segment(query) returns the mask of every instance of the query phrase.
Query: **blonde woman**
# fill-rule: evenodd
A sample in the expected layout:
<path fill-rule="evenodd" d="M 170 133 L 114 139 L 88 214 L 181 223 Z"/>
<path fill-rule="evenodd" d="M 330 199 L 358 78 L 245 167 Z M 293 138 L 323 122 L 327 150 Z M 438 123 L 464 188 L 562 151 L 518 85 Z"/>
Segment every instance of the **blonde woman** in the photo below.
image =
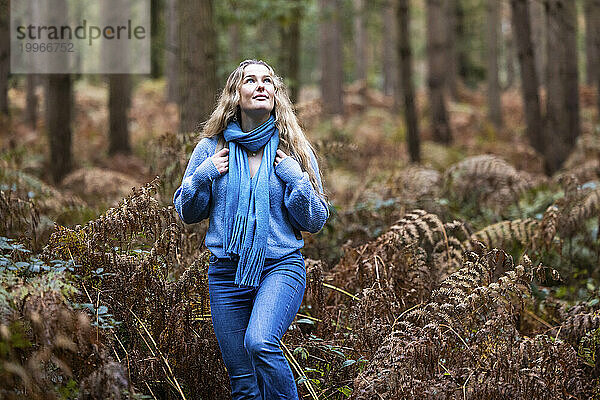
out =
<path fill-rule="evenodd" d="M 233 399 L 299 399 L 292 372 L 279 346 L 281 338 L 293 320 L 303 299 L 306 277 L 304 260 L 300 250 L 304 244 L 300 231 L 317 232 L 323 227 L 329 215 L 328 203 L 324 194 L 319 169 L 312 147 L 299 126 L 283 82 L 266 62 L 246 59 L 231 73 L 212 114 L 203 127 L 202 138 L 194 150 L 186 169 L 182 183 L 173 196 L 175 207 L 183 222 L 193 223 L 210 218 L 205 243 L 211 253 L 208 274 L 212 322 L 229 376 Z"/>

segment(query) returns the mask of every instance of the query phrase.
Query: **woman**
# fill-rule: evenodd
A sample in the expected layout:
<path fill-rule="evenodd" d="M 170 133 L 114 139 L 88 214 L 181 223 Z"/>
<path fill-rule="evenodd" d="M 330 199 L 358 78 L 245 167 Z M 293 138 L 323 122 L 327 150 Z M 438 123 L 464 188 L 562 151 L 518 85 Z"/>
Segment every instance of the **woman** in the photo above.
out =
<path fill-rule="evenodd" d="M 183 222 L 193 223 L 210 218 L 205 243 L 210 252 L 208 276 L 212 322 L 229 376 L 233 399 L 299 399 L 292 372 L 279 346 L 280 340 L 294 318 L 303 298 L 306 276 L 304 261 L 300 251 L 304 244 L 299 231 L 318 232 L 326 222 L 329 212 L 316 159 L 311 146 L 299 126 L 283 82 L 266 62 L 246 59 L 230 74 L 216 107 L 203 129 L 203 137 L 193 151 L 182 181 L 174 196 L 175 207 Z"/>

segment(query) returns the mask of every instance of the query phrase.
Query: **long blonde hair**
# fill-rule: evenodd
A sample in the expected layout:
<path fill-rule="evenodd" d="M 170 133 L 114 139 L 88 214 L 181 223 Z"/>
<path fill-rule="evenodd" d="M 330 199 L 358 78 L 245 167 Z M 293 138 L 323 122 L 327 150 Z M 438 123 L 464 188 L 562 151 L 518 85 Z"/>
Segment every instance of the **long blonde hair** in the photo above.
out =
<path fill-rule="evenodd" d="M 243 60 L 236 69 L 232 71 L 212 113 L 206 122 L 202 124 L 201 138 L 217 136 L 223 132 L 229 122 L 235 119 L 241 120 L 240 115 L 239 103 L 244 67 L 253 64 L 259 64 L 265 66 L 272 76 L 275 90 L 274 101 L 274 108 L 271 113 L 275 118 L 275 122 L 280 134 L 280 143 L 286 153 L 295 155 L 304 171 L 308 173 L 312 186 L 321 196 L 326 197 L 325 193 L 321 192 L 318 185 L 316 172 L 312 167 L 310 155 L 311 149 L 317 158 L 316 153 L 300 127 L 291 102 L 288 95 L 287 90 L 282 78 L 276 75 L 272 67 L 262 60 Z M 322 181 L 322 176 L 319 171 L 319 177 Z"/>

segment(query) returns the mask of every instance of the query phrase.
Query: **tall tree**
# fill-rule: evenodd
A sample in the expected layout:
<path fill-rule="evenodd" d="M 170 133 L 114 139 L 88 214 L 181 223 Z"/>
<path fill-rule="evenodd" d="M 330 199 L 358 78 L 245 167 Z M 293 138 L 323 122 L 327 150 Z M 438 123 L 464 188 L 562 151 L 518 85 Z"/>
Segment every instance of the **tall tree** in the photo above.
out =
<path fill-rule="evenodd" d="M 588 4 L 587 11 L 591 14 L 589 18 L 590 23 L 587 31 L 587 35 L 593 38 L 592 41 L 595 51 L 599 58 L 596 59 L 597 63 L 595 70 L 595 75 L 592 80 L 596 84 L 597 94 L 597 104 L 598 114 L 600 117 L 600 0 L 586 0 L 587 4 Z"/>
<path fill-rule="evenodd" d="M 214 106 L 217 87 L 216 80 L 216 37 L 213 18 L 213 0 L 178 0 L 179 34 L 179 65 L 180 71 L 179 78 L 180 132 L 191 132 L 197 124 L 207 119 Z"/>
<path fill-rule="evenodd" d="M 397 52 L 397 39 L 398 35 L 397 20 L 395 1 L 391 0 L 386 0 L 385 5 L 382 10 L 383 28 L 383 90 L 385 94 L 394 98 L 394 107 L 398 110 L 401 103 L 398 82 L 398 69 L 399 71 Z"/>
<path fill-rule="evenodd" d="M 501 15 L 502 20 L 501 24 L 502 28 L 502 40 L 505 46 L 503 54 L 504 54 L 506 77 L 506 82 L 504 83 L 503 90 L 513 86 L 515 81 L 515 61 L 514 57 L 516 53 L 513 30 L 514 30 L 511 26 L 511 14 L 510 9 L 508 13 L 502 12 Z M 504 2 L 500 4 L 504 6 Z M 510 5 L 508 5 L 509 9 Z"/>
<path fill-rule="evenodd" d="M 457 44 L 458 20 L 457 16 L 459 4 L 459 0 L 445 0 L 446 9 L 447 43 L 446 47 L 447 53 L 447 65 L 446 80 L 450 95 L 455 99 L 459 98 L 458 88 L 459 72 L 459 58 Z"/>
<path fill-rule="evenodd" d="M 71 128 L 72 110 L 72 82 L 70 74 L 48 74 L 45 94 L 46 110 L 45 122 L 50 146 L 50 171 L 54 182 L 58 183 L 72 170 L 72 132 Z"/>
<path fill-rule="evenodd" d="M 131 62 L 128 51 L 118 42 L 113 43 L 103 42 L 103 59 L 106 63 L 108 72 L 114 72 L 108 74 L 109 92 L 108 106 L 109 114 L 108 135 L 109 143 L 108 154 L 122 153 L 126 154 L 131 152 L 129 139 L 128 118 L 128 112 L 131 95 L 131 82 L 130 75 L 126 73 L 130 70 Z M 105 2 L 101 5 L 105 24 L 119 19 L 119 12 L 125 12 L 126 3 L 117 9 L 111 6 L 109 2 Z"/>
<path fill-rule="evenodd" d="M 9 111 L 8 102 L 8 82 L 10 66 L 10 35 L 9 37 L 10 21 L 9 16 L 10 4 L 10 0 L 0 0 L 0 114 L 8 115 Z"/>
<path fill-rule="evenodd" d="M 355 55 L 354 57 L 355 61 L 355 78 L 366 83 L 367 77 L 367 39 L 365 25 L 365 4 L 364 0 L 353 0 L 354 6 L 354 33 Z"/>
<path fill-rule="evenodd" d="M 179 92 L 178 87 L 178 47 L 177 0 L 167 0 L 166 8 L 167 20 L 166 48 L 166 55 L 165 59 L 166 63 L 167 87 L 167 101 L 172 102 L 178 102 L 177 96 Z"/>
<path fill-rule="evenodd" d="M 533 45 L 531 38 L 531 31 L 528 0 L 510 0 L 512 13 L 513 37 L 516 43 L 517 48 L 521 79 L 521 87 L 525 113 L 526 123 L 526 132 L 529 142 L 533 148 L 537 150 L 540 154 L 544 154 L 545 149 L 542 120 L 540 108 L 540 103 L 538 89 L 538 78 L 535 65 Z"/>
<path fill-rule="evenodd" d="M 111 74 L 109 77 L 109 154 L 123 153 L 126 154 L 131 153 L 130 137 L 128 126 L 128 112 L 130 104 L 131 94 L 131 82 L 130 75 L 126 74 Z"/>
<path fill-rule="evenodd" d="M 409 9 L 410 0 L 398 0 L 397 4 L 398 38 L 397 56 L 399 61 L 399 81 L 402 87 L 405 122 L 407 131 L 407 143 L 410 157 L 412 162 L 420 162 L 420 144 L 417 115 L 416 110 L 412 66 L 412 52 L 410 42 L 410 14 Z"/>
<path fill-rule="evenodd" d="M 35 129 L 37 125 L 38 102 L 38 98 L 36 93 L 37 79 L 37 75 L 33 74 L 28 74 L 26 78 L 26 107 L 25 118 L 27 122 L 31 128 Z"/>
<path fill-rule="evenodd" d="M 501 4 L 496 0 L 487 0 L 487 27 L 486 31 L 487 51 L 487 69 L 486 73 L 487 83 L 488 116 L 492 122 L 497 128 L 502 126 L 502 117 L 500 92 L 499 71 L 498 60 L 499 54 L 498 33 L 500 26 L 500 10 Z"/>
<path fill-rule="evenodd" d="M 552 140 L 546 140 L 546 160 L 547 172 L 551 173 L 559 169 L 573 147 L 580 130 L 579 113 L 578 74 L 576 37 L 577 33 L 577 18 L 575 1 L 570 0 L 545 0 L 547 16 L 547 34 L 548 54 L 553 54 L 553 62 L 548 63 L 546 70 L 547 104 L 546 118 L 548 135 L 552 134 Z"/>
<path fill-rule="evenodd" d="M 430 115 L 434 140 L 441 143 L 451 143 L 452 137 L 448 117 L 446 105 L 445 83 L 446 63 L 446 47 L 447 29 L 444 23 L 445 9 L 445 0 L 426 0 L 427 55 L 428 72 L 427 75 L 427 83 L 429 94 Z"/>
<path fill-rule="evenodd" d="M 46 107 L 45 124 L 48 136 L 50 155 L 49 160 L 51 176 L 55 183 L 59 183 L 71 170 L 73 166 L 72 157 L 72 132 L 71 128 L 73 101 L 73 88 L 71 75 L 66 73 L 48 74 L 45 90 L 45 101 Z M 49 24 L 58 25 L 63 17 L 68 11 L 66 0 L 54 0 L 51 7 L 46 10 Z M 51 71 L 68 71 L 68 61 L 66 57 L 60 57 L 49 60 Z"/>
<path fill-rule="evenodd" d="M 600 54 L 597 47 L 597 42 L 600 38 L 598 37 L 600 28 L 600 0 L 585 0 L 584 3 L 585 29 L 585 44 L 586 66 L 586 83 L 589 85 L 597 85 L 597 79 L 600 68 Z"/>
<path fill-rule="evenodd" d="M 537 74 L 540 86 L 545 86 L 545 82 L 547 59 L 547 40 L 544 4 L 539 0 L 529 0 L 530 18 L 532 40 L 536 69 Z"/>
<path fill-rule="evenodd" d="M 162 24 L 160 24 L 162 13 L 162 0 L 150 0 L 151 12 L 151 78 L 156 79 L 162 75 L 162 68 L 160 60 L 161 58 L 161 51 L 163 47 L 163 43 Z"/>
<path fill-rule="evenodd" d="M 320 37 L 321 35 L 320 48 L 321 82 L 321 97 L 323 105 L 323 114 L 328 115 L 343 114 L 343 58 L 341 42 L 340 9 L 340 0 L 319 0 L 320 10 Z"/>
<path fill-rule="evenodd" d="M 287 14 L 283 16 L 280 21 L 280 30 L 281 44 L 280 53 L 282 58 L 279 63 L 282 67 L 283 76 L 287 79 L 290 98 L 294 103 L 297 102 L 299 94 L 300 46 L 300 24 L 302 13 L 302 6 L 299 0 L 292 0 L 292 6 Z"/>

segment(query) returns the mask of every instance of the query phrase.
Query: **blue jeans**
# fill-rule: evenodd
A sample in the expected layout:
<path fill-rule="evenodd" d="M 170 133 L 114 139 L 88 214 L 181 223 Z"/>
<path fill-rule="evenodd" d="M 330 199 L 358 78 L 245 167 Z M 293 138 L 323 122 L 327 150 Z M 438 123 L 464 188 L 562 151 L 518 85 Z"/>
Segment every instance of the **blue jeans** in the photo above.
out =
<path fill-rule="evenodd" d="M 256 288 L 239 287 L 233 283 L 237 267 L 237 261 L 210 255 L 208 273 L 211 314 L 214 329 L 229 376 L 233 399 L 247 399 L 268 400 L 283 399 L 298 400 L 298 394 L 292 371 L 279 346 L 280 340 L 295 317 L 303 298 L 306 282 L 306 274 L 304 260 L 299 250 L 278 259 L 267 259 L 261 276 L 260 285 Z"/>

